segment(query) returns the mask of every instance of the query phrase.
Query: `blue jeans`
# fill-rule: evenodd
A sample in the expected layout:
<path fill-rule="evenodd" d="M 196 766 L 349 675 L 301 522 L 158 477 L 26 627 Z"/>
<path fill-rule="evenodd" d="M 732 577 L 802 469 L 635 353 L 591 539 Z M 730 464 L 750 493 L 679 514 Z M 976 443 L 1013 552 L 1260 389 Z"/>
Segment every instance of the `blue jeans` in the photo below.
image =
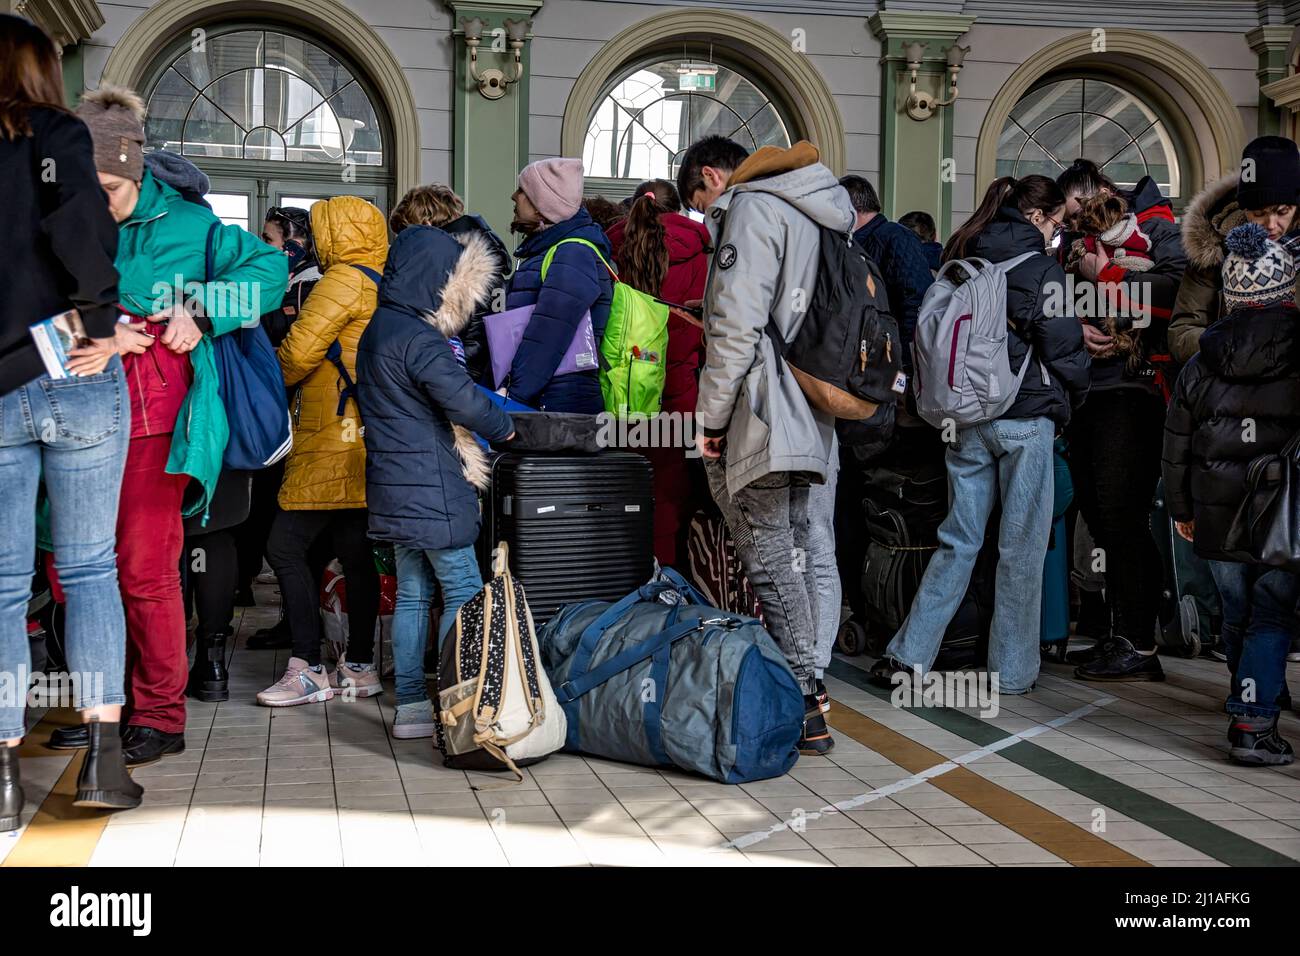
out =
<path fill-rule="evenodd" d="M 1292 639 L 1298 634 L 1297 603 L 1300 599 L 1300 578 L 1284 570 L 1235 562 L 1211 561 L 1210 568 L 1218 589 L 1223 608 L 1222 641 L 1232 679 L 1230 696 L 1224 709 L 1230 714 L 1271 720 L 1279 714 L 1278 698 L 1286 690 L 1286 658 Z M 1248 679 L 1253 681 L 1253 687 L 1242 685 Z"/>
<path fill-rule="evenodd" d="M 6 692 L 0 699 L 0 740 L 23 737 L 26 682 L 16 679 L 31 667 L 25 617 L 35 565 L 37 489 L 43 479 L 48 497 L 55 567 L 66 596 L 67 655 L 77 709 L 125 704 L 124 686 L 126 631 L 116 569 L 115 540 L 119 496 L 130 433 L 130 408 L 121 361 L 114 357 L 103 374 L 54 381 L 46 376 L 0 397 L 0 683 L 8 683 L 21 698 Z"/>
<path fill-rule="evenodd" d="M 482 588 L 482 581 L 473 547 L 439 550 L 415 549 L 398 544 L 394 547 L 397 576 L 396 604 L 393 623 L 392 639 L 396 684 L 396 701 L 398 705 L 428 700 L 424 668 L 424 656 L 435 587 L 441 588 L 443 600 L 438 633 L 439 650 L 453 625 L 456 611 Z"/>
<path fill-rule="evenodd" d="M 944 634 L 966 591 L 984 538 L 986 525 L 1001 491 L 1002 514 L 1000 524 L 995 606 L 990 633 L 988 669 L 998 675 L 1002 692 L 1020 693 L 1029 689 L 1038 675 L 1043 569 L 1053 515 L 1053 423 L 1047 418 L 998 420 L 962 429 L 945 455 L 949 478 L 950 511 L 938 530 L 939 547 L 928 564 L 907 619 L 887 649 L 887 654 L 906 666 L 928 672 L 936 659 Z"/>

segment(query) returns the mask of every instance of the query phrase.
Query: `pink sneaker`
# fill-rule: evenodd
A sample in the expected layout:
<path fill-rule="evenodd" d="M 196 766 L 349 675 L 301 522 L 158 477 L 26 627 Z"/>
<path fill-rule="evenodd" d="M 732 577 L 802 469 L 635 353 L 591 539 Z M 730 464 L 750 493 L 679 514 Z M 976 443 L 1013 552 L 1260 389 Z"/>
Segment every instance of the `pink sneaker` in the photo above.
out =
<path fill-rule="evenodd" d="M 256 695 L 257 704 L 272 707 L 283 707 L 330 700 L 335 695 L 323 666 L 318 670 L 309 667 L 304 659 L 291 656 L 285 675 L 277 682 Z"/>
<path fill-rule="evenodd" d="M 370 697 L 382 693 L 383 687 L 376 667 L 372 664 L 353 664 L 346 662 L 345 657 L 340 657 L 337 668 L 329 674 L 329 684 L 337 697 L 348 700 Z"/>

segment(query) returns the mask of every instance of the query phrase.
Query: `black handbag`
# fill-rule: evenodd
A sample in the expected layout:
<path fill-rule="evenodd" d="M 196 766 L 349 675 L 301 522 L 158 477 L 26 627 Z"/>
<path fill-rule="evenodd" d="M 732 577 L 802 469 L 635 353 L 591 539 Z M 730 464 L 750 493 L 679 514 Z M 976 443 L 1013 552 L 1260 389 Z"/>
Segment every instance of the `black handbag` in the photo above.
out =
<path fill-rule="evenodd" d="M 1300 573 L 1300 433 L 1296 433 L 1277 454 L 1259 456 L 1250 463 L 1246 478 L 1247 495 L 1236 513 L 1225 537 L 1224 549 L 1256 563 Z"/>

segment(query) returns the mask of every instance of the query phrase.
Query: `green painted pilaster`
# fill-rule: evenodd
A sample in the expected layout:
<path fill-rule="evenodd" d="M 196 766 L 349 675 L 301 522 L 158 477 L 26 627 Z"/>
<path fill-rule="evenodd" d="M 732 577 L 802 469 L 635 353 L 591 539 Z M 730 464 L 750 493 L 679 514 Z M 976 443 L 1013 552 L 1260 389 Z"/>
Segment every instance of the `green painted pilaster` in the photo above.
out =
<path fill-rule="evenodd" d="M 1285 78 L 1288 71 L 1287 52 L 1294 29 L 1294 25 L 1267 25 L 1248 32 L 1244 38 L 1258 58 L 1257 77 L 1261 87 Z M 1283 130 L 1281 111 L 1262 90 L 1259 95 L 1257 135 L 1278 135 Z"/>
<path fill-rule="evenodd" d="M 945 50 L 966 33 L 976 18 L 968 15 L 882 10 L 870 18 L 869 25 L 881 42 L 882 85 L 881 89 L 882 123 L 879 194 L 885 214 L 894 218 L 913 209 L 933 214 L 942 234 L 946 233 L 952 210 L 952 191 L 956 170 L 953 154 L 953 106 L 938 107 L 928 120 L 912 120 L 905 108 L 910 90 L 910 76 L 904 51 L 907 44 L 916 40 L 927 44 L 917 79 L 917 89 L 943 99 L 949 92 Z"/>
<path fill-rule="evenodd" d="M 511 52 L 492 52 L 492 30 L 501 27 L 505 19 L 518 20 L 532 18 L 542 6 L 542 0 L 484 0 L 480 2 L 449 0 L 454 15 L 455 71 L 453 165 L 453 187 L 466 202 L 467 209 L 483 216 L 502 237 L 507 237 L 513 214 L 511 198 L 519 170 L 528 162 L 529 68 L 531 33 L 522 50 L 523 75 L 520 81 L 510 85 L 505 95 L 493 101 L 484 97 L 469 74 L 469 58 L 460 21 L 479 16 L 486 25 L 478 53 L 478 71 L 496 68 L 511 76 L 515 65 Z"/>
<path fill-rule="evenodd" d="M 62 54 L 62 68 L 66 103 L 69 108 L 75 108 L 78 103 L 85 88 L 84 73 L 84 54 L 80 43 L 64 48 Z"/>

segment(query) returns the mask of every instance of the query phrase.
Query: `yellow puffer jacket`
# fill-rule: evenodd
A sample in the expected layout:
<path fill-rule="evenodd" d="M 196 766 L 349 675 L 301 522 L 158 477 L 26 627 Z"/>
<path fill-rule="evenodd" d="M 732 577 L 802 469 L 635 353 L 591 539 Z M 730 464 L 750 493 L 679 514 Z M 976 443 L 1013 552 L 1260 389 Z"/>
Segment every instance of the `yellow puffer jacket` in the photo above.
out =
<path fill-rule="evenodd" d="M 343 363 L 355 382 L 357 344 L 378 304 L 377 284 L 356 266 L 364 266 L 382 274 L 387 253 L 387 230 L 383 215 L 375 206 L 357 197 L 343 196 L 315 203 L 311 208 L 312 229 L 322 274 L 277 352 L 287 386 L 299 385 L 291 404 L 295 437 L 278 500 L 284 510 L 331 510 L 365 507 L 365 454 L 360 417 L 355 401 L 348 401 L 342 416 L 337 411 L 343 383 L 337 368 L 325 356 L 335 338 L 341 343 Z"/>

